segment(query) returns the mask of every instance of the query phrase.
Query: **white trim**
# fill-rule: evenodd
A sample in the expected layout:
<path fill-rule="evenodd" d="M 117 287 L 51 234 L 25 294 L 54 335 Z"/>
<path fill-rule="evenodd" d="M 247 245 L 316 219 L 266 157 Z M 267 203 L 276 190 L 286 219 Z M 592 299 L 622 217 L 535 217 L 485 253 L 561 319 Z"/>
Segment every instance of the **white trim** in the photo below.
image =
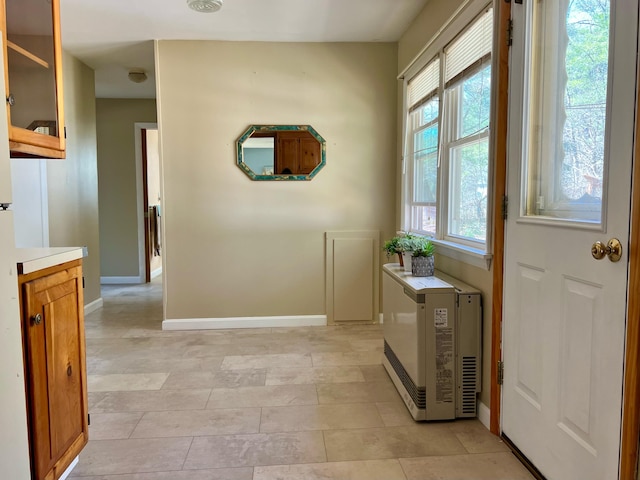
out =
<path fill-rule="evenodd" d="M 101 275 L 100 280 L 100 284 L 137 284 L 144 283 L 143 277 L 137 276 L 139 277 L 133 276 L 108 276 L 102 277 Z"/>
<path fill-rule="evenodd" d="M 42 238 L 42 247 L 50 247 L 49 230 L 49 216 L 48 193 L 48 185 L 47 162 L 46 160 L 41 160 L 40 164 L 41 212 Z"/>
<path fill-rule="evenodd" d="M 144 204 L 143 193 L 144 195 L 142 160 L 142 152 L 141 131 L 144 129 L 158 129 L 158 123 L 149 123 L 135 122 L 134 126 L 136 181 L 137 217 L 138 251 L 139 265 L 139 277 L 145 280 L 145 233 L 144 228 L 145 224 L 143 208 Z"/>
<path fill-rule="evenodd" d="M 79 457 L 77 455 L 75 458 L 68 467 L 59 478 L 59 480 L 66 480 L 67 478 L 71 473 L 74 468 L 75 468 L 79 461 Z"/>
<path fill-rule="evenodd" d="M 485 405 L 485 404 L 478 400 L 477 406 L 478 416 L 478 420 L 488 429 L 490 429 L 490 408 Z"/>
<path fill-rule="evenodd" d="M 474 266 L 486 270 L 490 270 L 493 255 L 482 250 L 471 247 L 458 243 L 426 237 L 436 246 L 436 253 Z"/>
<path fill-rule="evenodd" d="M 161 275 L 162 275 L 162 267 L 159 267 L 151 272 L 150 274 L 150 278 L 153 279 Z"/>
<path fill-rule="evenodd" d="M 85 316 L 101 308 L 102 308 L 104 303 L 102 298 L 101 297 L 96 300 L 85 305 L 84 308 L 84 314 Z"/>
<path fill-rule="evenodd" d="M 164 319 L 162 326 L 162 330 L 204 330 L 227 329 L 274 327 L 318 326 L 327 326 L 327 319 L 326 315 L 302 315 L 300 316 L 276 316 L 254 317 L 207 318 L 181 319 Z"/>
<path fill-rule="evenodd" d="M 379 315 L 379 323 L 381 326 L 384 322 L 384 319 L 383 312 L 380 312 Z"/>
<path fill-rule="evenodd" d="M 474 17 L 481 13 L 482 9 L 489 6 L 491 2 L 487 0 L 463 0 L 463 2 L 452 15 L 431 38 L 421 50 L 401 72 L 397 77 L 398 80 L 409 79 L 414 76 L 434 57 L 436 53 L 455 38 Z"/>

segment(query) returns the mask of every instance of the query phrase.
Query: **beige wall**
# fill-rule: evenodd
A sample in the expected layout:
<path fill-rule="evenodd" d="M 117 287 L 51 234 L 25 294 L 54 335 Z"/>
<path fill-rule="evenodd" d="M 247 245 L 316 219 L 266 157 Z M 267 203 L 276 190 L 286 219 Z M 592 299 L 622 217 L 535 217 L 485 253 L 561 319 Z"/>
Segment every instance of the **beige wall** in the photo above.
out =
<path fill-rule="evenodd" d="M 487 407 L 490 403 L 490 370 L 491 338 L 492 272 L 469 265 L 441 255 L 436 255 L 436 262 L 437 268 L 481 290 L 483 295 L 483 375 L 481 400 Z M 398 45 L 398 74 L 404 71 L 439 30 L 455 12 L 463 2 L 462 0 L 431 0 L 417 17 L 401 38 Z M 401 138 L 402 132 L 401 113 L 399 113 L 400 119 L 398 130 L 398 138 Z M 401 224 L 399 215 L 396 223 Z M 402 190 L 398 189 L 399 198 Z M 401 111 L 402 102 L 398 104 Z"/>
<path fill-rule="evenodd" d="M 160 41 L 157 46 L 158 105 L 164 186 L 165 266 L 166 318 L 215 318 L 288 315 L 316 315 L 325 313 L 324 231 L 331 230 L 379 229 L 384 237 L 393 233 L 395 212 L 396 92 L 397 46 L 393 44 L 323 44 Z M 311 182 L 253 182 L 235 164 L 235 141 L 249 124 L 311 124 L 327 141 L 327 166 Z"/>
<path fill-rule="evenodd" d="M 152 99 L 96 99 L 100 218 L 101 276 L 138 277 L 139 269 L 136 175 L 134 123 L 139 122 L 156 122 L 156 102 Z"/>
<path fill-rule="evenodd" d="M 94 301 L 100 298 L 100 269 L 99 260 L 100 250 L 98 226 L 98 194 L 96 140 L 95 84 L 93 70 L 69 54 L 63 53 L 64 102 L 65 122 L 67 130 L 66 160 L 48 160 L 49 241 L 51 246 L 87 246 L 89 254 L 83 261 L 85 284 L 84 298 L 86 304 Z"/>

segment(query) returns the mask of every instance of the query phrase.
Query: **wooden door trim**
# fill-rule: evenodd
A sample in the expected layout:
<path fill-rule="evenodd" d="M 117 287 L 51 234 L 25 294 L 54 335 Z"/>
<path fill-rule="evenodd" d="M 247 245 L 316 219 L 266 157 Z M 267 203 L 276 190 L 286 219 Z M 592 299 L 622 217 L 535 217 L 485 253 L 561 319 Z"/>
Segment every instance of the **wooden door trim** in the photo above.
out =
<path fill-rule="evenodd" d="M 140 130 L 141 140 L 142 170 L 143 204 L 144 226 L 144 245 L 145 267 L 145 283 L 149 283 L 151 280 L 151 262 L 150 253 L 151 249 L 150 242 L 150 224 L 148 194 L 148 168 L 146 127 Z"/>
<path fill-rule="evenodd" d="M 494 157 L 493 256 L 492 317 L 490 416 L 490 431 L 496 435 L 500 434 L 501 388 L 498 382 L 498 363 L 501 359 L 503 293 L 505 222 L 502 209 L 502 200 L 506 194 L 507 172 L 508 99 L 509 69 L 509 24 L 511 13 L 511 3 L 498 2 L 497 9 L 498 21 L 494 24 L 498 27 L 497 42 L 497 99 L 494 140 L 495 144 Z"/>
<path fill-rule="evenodd" d="M 640 246 L 638 240 L 640 233 L 640 167 L 638 163 L 640 156 L 640 122 L 638 121 L 640 113 L 640 69 L 636 74 L 636 102 L 634 152 L 632 174 L 631 215 L 629 241 L 629 271 L 627 291 L 627 317 L 625 359 L 623 393 L 622 426 L 620 461 L 620 480 L 636 480 L 636 470 L 638 463 L 640 431 L 640 370 L 637 365 L 640 360 L 640 297 L 632 292 L 640 292 Z"/>

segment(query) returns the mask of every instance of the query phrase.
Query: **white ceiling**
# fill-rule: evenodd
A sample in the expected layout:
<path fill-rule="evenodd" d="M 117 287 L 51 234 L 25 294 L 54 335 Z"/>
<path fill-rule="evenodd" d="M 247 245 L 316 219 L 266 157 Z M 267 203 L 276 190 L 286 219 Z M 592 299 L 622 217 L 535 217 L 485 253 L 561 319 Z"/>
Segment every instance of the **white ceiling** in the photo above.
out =
<path fill-rule="evenodd" d="M 155 98 L 154 53 L 152 40 L 159 39 L 296 42 L 384 42 L 397 41 L 415 17 L 429 0 L 225 0 L 222 9 L 216 13 L 197 13 L 188 8 L 185 0 L 60 0 L 63 48 L 96 70 L 96 95 L 100 97 L 123 98 Z M 130 68 L 144 68 L 150 78 L 145 83 L 135 84 L 126 79 Z"/>

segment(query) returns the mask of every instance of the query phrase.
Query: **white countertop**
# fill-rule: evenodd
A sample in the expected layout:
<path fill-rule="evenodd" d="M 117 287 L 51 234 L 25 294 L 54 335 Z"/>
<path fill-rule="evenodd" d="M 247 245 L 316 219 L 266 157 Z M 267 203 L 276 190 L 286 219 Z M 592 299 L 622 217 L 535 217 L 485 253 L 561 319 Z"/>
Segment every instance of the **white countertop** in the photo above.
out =
<path fill-rule="evenodd" d="M 47 248 L 16 248 L 18 274 L 27 274 L 53 266 L 82 258 L 84 255 L 84 251 L 83 247 L 51 247 Z"/>

